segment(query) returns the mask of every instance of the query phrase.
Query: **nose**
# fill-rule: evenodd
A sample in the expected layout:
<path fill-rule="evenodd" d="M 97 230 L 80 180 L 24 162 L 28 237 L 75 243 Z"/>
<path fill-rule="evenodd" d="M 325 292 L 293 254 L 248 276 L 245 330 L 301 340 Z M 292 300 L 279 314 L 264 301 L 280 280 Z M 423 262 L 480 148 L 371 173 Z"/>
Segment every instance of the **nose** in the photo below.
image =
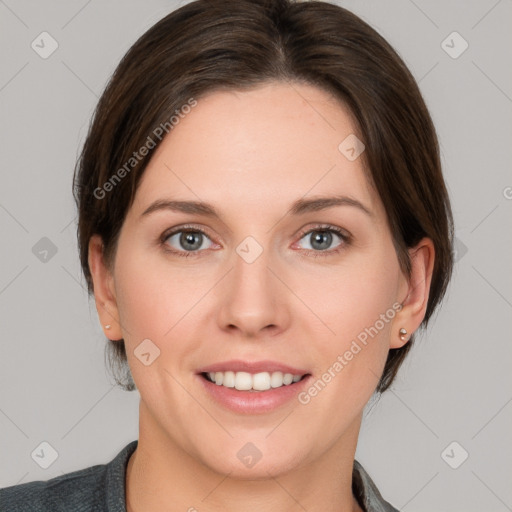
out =
<path fill-rule="evenodd" d="M 268 251 L 264 250 L 254 261 L 250 262 L 235 252 L 233 259 L 233 266 L 227 276 L 223 279 L 224 283 L 220 290 L 220 307 L 218 311 L 218 322 L 221 329 L 232 332 L 244 338 L 257 338 L 273 336 L 287 329 L 290 321 L 290 312 L 287 297 L 290 293 L 278 276 L 279 272 L 269 266 L 273 263 L 269 259 Z"/>

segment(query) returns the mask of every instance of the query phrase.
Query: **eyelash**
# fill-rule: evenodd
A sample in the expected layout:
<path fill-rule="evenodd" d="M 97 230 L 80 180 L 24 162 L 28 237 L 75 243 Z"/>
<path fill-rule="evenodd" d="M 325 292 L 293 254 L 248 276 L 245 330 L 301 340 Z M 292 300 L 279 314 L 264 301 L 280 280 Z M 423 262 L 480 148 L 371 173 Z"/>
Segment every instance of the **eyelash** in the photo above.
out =
<path fill-rule="evenodd" d="M 340 237 L 343 243 L 336 248 L 330 250 L 318 251 L 306 249 L 305 251 L 314 258 L 331 256 L 339 253 L 347 247 L 352 242 L 352 237 L 343 230 L 331 225 L 318 225 L 303 231 L 299 235 L 299 240 L 301 239 L 306 235 L 316 231 L 325 232 L 333 232 Z M 171 250 L 166 242 L 170 237 L 178 233 L 184 232 L 201 233 L 211 240 L 208 234 L 203 230 L 192 225 L 185 225 L 164 233 L 160 236 L 160 244 L 165 252 L 181 257 L 195 257 L 203 251 L 181 251 Z"/>

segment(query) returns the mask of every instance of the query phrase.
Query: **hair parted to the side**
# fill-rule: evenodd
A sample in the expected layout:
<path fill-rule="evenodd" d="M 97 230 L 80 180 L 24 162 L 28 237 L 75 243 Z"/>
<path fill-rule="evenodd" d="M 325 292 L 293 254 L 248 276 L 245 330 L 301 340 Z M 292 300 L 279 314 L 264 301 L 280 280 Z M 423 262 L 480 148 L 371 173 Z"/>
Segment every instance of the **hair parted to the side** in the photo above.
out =
<path fill-rule="evenodd" d="M 103 239 L 105 263 L 112 269 L 119 233 L 153 149 L 127 170 L 126 164 L 158 126 L 169 126 L 169 119 L 192 99 L 199 102 L 202 95 L 221 89 L 239 90 L 252 88 L 270 81 L 313 84 L 332 94 L 349 107 L 366 148 L 362 156 L 368 177 L 384 204 L 400 266 L 406 275 L 410 275 L 410 262 L 407 250 L 426 236 L 432 239 L 436 252 L 427 308 L 422 327 L 426 325 L 445 294 L 453 269 L 453 219 L 448 195 L 442 174 L 437 136 L 430 116 L 415 80 L 400 57 L 376 31 L 350 11 L 330 3 L 315 1 L 295 2 L 291 0 L 197 0 L 183 6 L 160 20 L 136 41 L 119 63 L 97 105 L 74 175 L 73 189 L 79 215 L 77 232 L 80 261 L 90 295 L 94 291 L 88 260 L 88 243 L 94 233 Z M 136 389 L 127 364 L 124 340 L 108 342 L 109 363 L 117 383 L 127 390 Z M 403 347 L 390 350 L 383 373 L 376 389 L 380 394 L 389 387 L 414 341 L 414 335 Z M 105 184 L 124 166 L 123 178 L 106 192 Z"/>

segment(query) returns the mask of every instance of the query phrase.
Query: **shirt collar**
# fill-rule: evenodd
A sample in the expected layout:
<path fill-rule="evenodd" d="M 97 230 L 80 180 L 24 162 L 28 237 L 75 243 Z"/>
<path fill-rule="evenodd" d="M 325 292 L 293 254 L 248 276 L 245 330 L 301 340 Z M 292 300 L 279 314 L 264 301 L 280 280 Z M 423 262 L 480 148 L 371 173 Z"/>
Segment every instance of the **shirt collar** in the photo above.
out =
<path fill-rule="evenodd" d="M 399 511 L 395 508 L 383 498 L 377 487 L 369 475 L 358 461 L 354 459 L 353 469 L 352 486 L 352 490 L 360 506 L 363 508 L 364 512 L 397 512 Z"/>

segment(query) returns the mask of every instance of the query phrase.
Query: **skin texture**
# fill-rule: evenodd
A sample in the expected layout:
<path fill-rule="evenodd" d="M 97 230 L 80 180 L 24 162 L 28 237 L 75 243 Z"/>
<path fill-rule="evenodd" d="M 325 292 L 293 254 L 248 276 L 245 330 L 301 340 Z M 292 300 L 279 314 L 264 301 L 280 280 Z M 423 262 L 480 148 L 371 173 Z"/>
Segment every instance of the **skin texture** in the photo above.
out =
<path fill-rule="evenodd" d="M 247 91 L 214 92 L 198 100 L 198 105 L 172 130 L 153 155 L 122 228 L 112 273 L 103 264 L 101 240 L 95 236 L 89 243 L 89 263 L 93 277 L 96 304 L 102 325 L 113 325 L 105 334 L 111 339 L 124 338 L 132 375 L 140 393 L 139 446 L 128 463 L 127 484 L 128 511 L 188 510 L 194 507 L 199 511 L 342 511 L 360 511 L 351 490 L 352 468 L 364 406 L 376 388 L 389 349 L 404 345 L 397 332 L 402 327 L 414 333 L 425 315 L 434 257 L 433 243 L 425 238 L 411 251 L 413 272 L 410 282 L 400 270 L 383 205 L 364 176 L 361 157 L 351 163 L 337 148 L 349 134 L 358 133 L 348 110 L 325 91 L 309 85 L 273 82 Z M 266 414 L 237 414 L 218 405 L 205 392 L 196 372 L 202 366 L 231 359 L 273 360 L 308 370 L 316 381 L 350 346 L 352 341 L 396 303 L 404 306 L 306 406 L 295 400 Z M 338 206 L 297 216 L 286 214 L 295 199 L 337 195 L 355 198 L 372 211 L 372 217 L 352 206 Z M 222 219 L 163 210 L 141 217 L 141 213 L 156 199 L 202 200 L 214 204 Z M 162 233 L 186 223 L 207 232 L 199 249 L 186 258 L 166 252 L 163 248 L 188 253 L 176 235 L 159 244 Z M 326 249 L 315 249 L 313 228 L 322 231 L 327 224 L 344 229 L 353 237 L 349 244 L 334 234 Z M 236 247 L 248 236 L 252 236 L 264 250 L 250 265 L 236 253 Z M 161 349 L 160 356 L 147 367 L 133 353 L 146 337 Z M 236 454 L 249 441 L 263 454 L 257 464 L 247 469 Z"/>

